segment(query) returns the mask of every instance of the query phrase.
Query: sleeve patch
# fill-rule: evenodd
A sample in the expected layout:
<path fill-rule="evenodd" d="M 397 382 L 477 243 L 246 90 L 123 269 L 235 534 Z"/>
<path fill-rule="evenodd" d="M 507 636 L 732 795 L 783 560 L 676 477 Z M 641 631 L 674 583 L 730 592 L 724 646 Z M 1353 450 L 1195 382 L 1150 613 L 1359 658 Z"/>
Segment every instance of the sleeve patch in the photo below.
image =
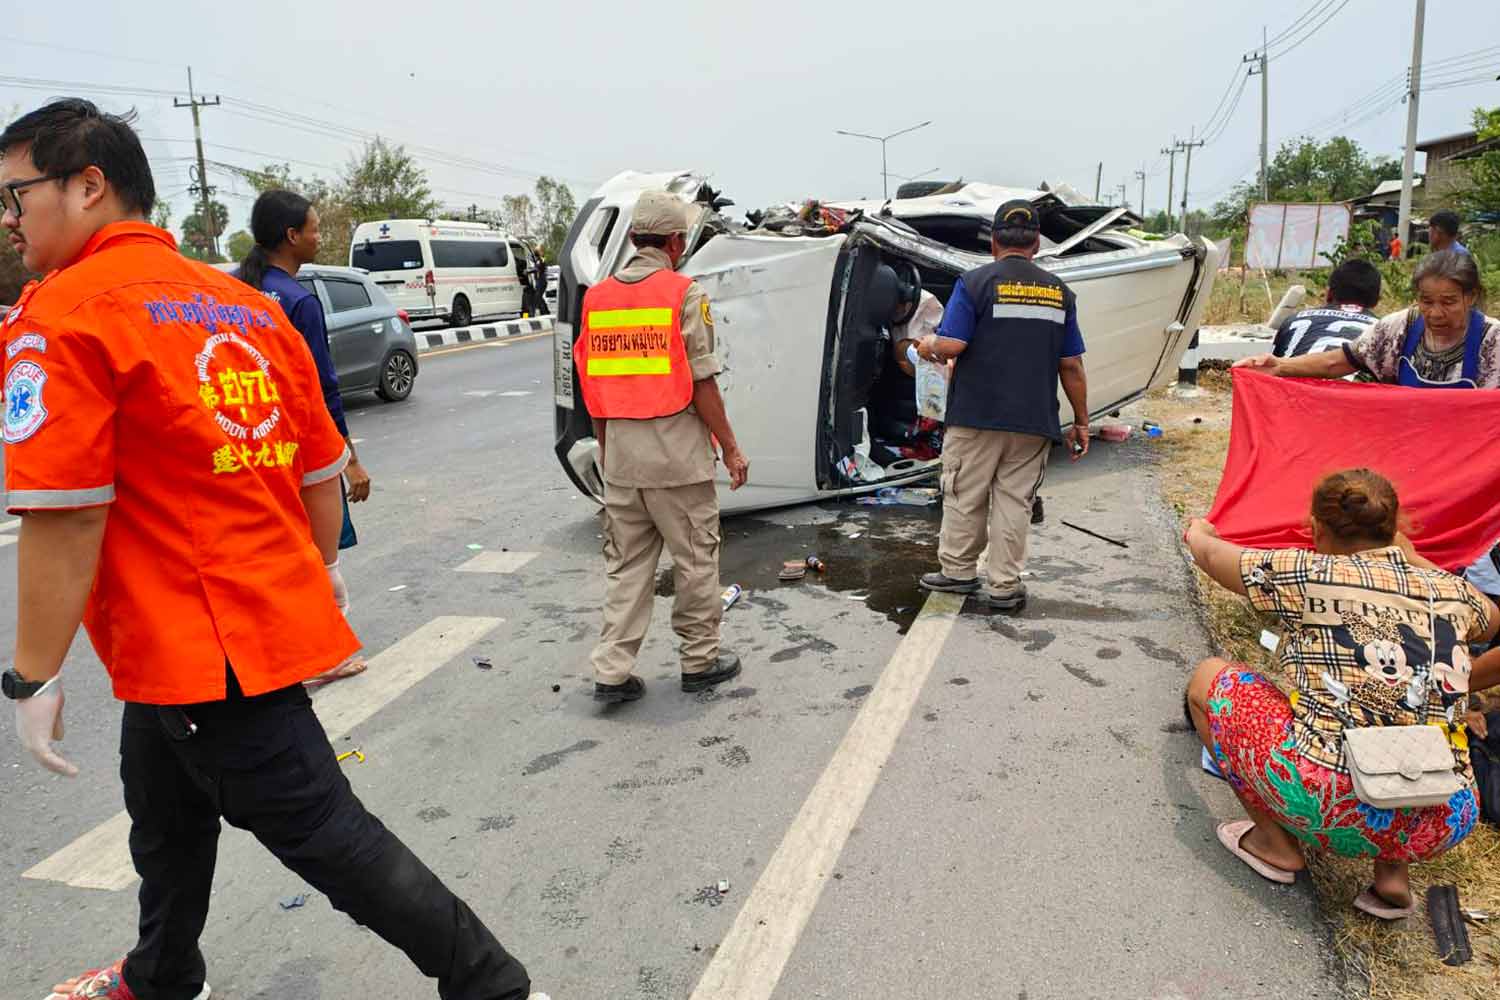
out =
<path fill-rule="evenodd" d="M 18 444 L 33 436 L 47 420 L 48 412 L 43 401 L 43 392 L 47 378 L 45 370 L 33 361 L 23 361 L 16 364 L 6 376 L 4 388 L 4 406 L 3 437 L 6 444 Z"/>
<path fill-rule="evenodd" d="M 705 325 L 713 328 L 714 324 L 708 299 L 705 296 L 700 303 L 702 320 Z"/>
<path fill-rule="evenodd" d="M 33 350 L 39 353 L 47 353 L 47 341 L 45 337 L 35 332 L 28 332 L 16 338 L 7 345 L 6 352 L 7 361 L 26 350 Z"/>

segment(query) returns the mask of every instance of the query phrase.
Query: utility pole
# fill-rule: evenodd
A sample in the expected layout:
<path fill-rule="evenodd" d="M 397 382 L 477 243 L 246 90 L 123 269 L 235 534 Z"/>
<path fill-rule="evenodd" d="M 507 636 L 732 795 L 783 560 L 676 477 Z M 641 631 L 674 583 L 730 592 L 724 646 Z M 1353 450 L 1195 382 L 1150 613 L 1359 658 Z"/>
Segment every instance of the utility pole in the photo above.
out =
<path fill-rule="evenodd" d="M 189 99 L 185 102 L 174 98 L 174 108 L 191 108 L 196 149 L 197 169 L 196 183 L 190 188 L 190 192 L 200 196 L 202 217 L 205 233 L 208 238 L 210 254 L 216 258 L 219 254 L 217 240 L 218 235 L 211 205 L 211 196 L 215 190 L 208 182 L 201 130 L 199 108 L 218 105 L 222 102 L 217 94 L 212 100 L 198 98 L 194 93 L 191 67 L 188 67 Z"/>
<path fill-rule="evenodd" d="M 1420 81 L 1425 13 L 1425 0 L 1417 0 L 1416 5 L 1412 62 L 1409 70 L 1408 113 L 1402 177 L 1402 184 L 1399 207 L 1398 234 L 1403 248 L 1410 246 L 1410 226 L 1414 185 L 1415 145 L 1417 141 L 1418 110 L 1420 91 Z"/>
<path fill-rule="evenodd" d="M 1120 205 L 1128 209 L 1127 192 L 1127 185 L 1124 183 L 1120 183 L 1117 187 L 1119 193 Z"/>
<path fill-rule="evenodd" d="M 1135 172 L 1135 176 L 1140 180 L 1140 201 L 1138 207 L 1138 213 L 1144 221 L 1146 218 L 1145 193 L 1145 185 L 1147 174 L 1143 163 L 1143 168 Z"/>
<path fill-rule="evenodd" d="M 883 194 L 885 199 L 889 199 L 888 183 L 890 175 L 888 171 L 886 145 L 889 140 L 925 127 L 931 124 L 931 119 L 913 126 L 882 136 L 878 136 L 843 130 L 835 130 L 836 134 L 872 140 L 881 143 Z"/>
<path fill-rule="evenodd" d="M 1103 164 L 1101 160 L 1098 166 L 1096 177 L 1095 204 L 1099 203 L 1102 183 L 1102 174 Z"/>
<path fill-rule="evenodd" d="M 1169 186 L 1166 204 L 1166 231 L 1169 235 L 1172 230 L 1174 185 L 1175 179 L 1175 156 L 1179 150 L 1177 141 L 1174 135 L 1171 146 L 1160 150 L 1160 154 L 1169 156 Z"/>
<path fill-rule="evenodd" d="M 1192 150 L 1205 144 L 1203 140 L 1193 141 L 1190 133 L 1190 140 L 1178 143 L 1178 148 L 1186 153 L 1184 180 L 1181 204 L 1181 216 L 1182 230 L 1185 234 L 1188 229 L 1189 212 L 1188 207 L 1190 173 Z"/>
<path fill-rule="evenodd" d="M 1241 61 L 1253 64 L 1247 73 L 1251 76 L 1259 75 L 1261 79 L 1261 101 L 1262 105 L 1260 149 L 1260 179 L 1261 197 L 1263 201 L 1269 201 L 1268 186 L 1268 67 L 1266 31 L 1263 26 L 1263 45 L 1259 53 L 1253 53 L 1243 57 Z"/>

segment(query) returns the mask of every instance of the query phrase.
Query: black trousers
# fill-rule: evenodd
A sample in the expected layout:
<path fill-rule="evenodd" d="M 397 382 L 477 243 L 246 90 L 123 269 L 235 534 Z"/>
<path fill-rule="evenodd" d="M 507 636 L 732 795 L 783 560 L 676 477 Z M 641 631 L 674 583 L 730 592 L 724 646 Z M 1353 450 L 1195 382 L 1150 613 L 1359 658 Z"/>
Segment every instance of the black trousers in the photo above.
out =
<path fill-rule="evenodd" d="M 121 771 L 132 826 L 129 841 L 134 865 L 141 878 L 139 940 L 124 966 L 124 980 L 140 1000 L 191 1000 L 200 993 L 207 969 L 198 942 L 207 917 L 221 819 L 252 833 L 280 861 L 328 898 L 332 905 L 403 951 L 424 974 L 436 980 L 443 1000 L 526 1000 L 531 988 L 525 968 L 506 951 L 474 913 L 359 801 L 344 775 L 306 692 L 300 685 L 250 699 L 241 695 L 232 675 L 226 701 L 172 708 L 127 703 L 122 726 Z"/>

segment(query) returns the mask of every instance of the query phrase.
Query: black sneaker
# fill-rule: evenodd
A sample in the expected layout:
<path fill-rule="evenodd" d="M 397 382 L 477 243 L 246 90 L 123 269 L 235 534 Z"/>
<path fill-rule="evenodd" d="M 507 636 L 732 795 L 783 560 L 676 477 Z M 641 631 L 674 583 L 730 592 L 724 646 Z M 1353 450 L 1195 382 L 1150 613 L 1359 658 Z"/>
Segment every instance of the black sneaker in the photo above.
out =
<path fill-rule="evenodd" d="M 645 695 L 645 685 L 643 680 L 637 676 L 631 675 L 625 682 L 615 685 L 595 683 L 594 700 L 608 704 L 616 704 L 638 700 Z"/>
<path fill-rule="evenodd" d="M 737 655 L 730 653 L 721 653 L 714 666 L 707 670 L 695 673 L 682 673 L 681 688 L 683 692 L 695 692 L 704 690 L 737 676 L 741 671 L 741 662 Z"/>
<path fill-rule="evenodd" d="M 966 580 L 955 579 L 938 572 L 924 574 L 919 581 L 919 585 L 922 589 L 939 592 L 969 594 L 978 591 L 980 584 L 977 577 Z"/>
<path fill-rule="evenodd" d="M 1030 522 L 1033 525 L 1038 525 L 1044 523 L 1045 515 L 1042 496 L 1038 495 L 1033 498 Z"/>

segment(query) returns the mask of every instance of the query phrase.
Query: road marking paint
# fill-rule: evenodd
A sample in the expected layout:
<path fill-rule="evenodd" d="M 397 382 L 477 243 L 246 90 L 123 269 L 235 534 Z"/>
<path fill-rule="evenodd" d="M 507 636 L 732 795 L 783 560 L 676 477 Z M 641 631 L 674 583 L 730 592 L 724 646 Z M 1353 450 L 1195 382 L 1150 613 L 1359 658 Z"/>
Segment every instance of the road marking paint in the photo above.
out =
<path fill-rule="evenodd" d="M 528 390 L 513 390 L 499 393 L 500 396 L 505 397 L 523 397 L 531 395 L 533 393 Z"/>
<path fill-rule="evenodd" d="M 444 616 L 431 620 L 368 661 L 368 669 L 362 676 L 326 687 L 313 698 L 316 711 L 331 741 L 337 740 L 501 624 L 503 618 Z M 129 853 L 128 838 L 130 823 L 128 815 L 122 811 L 21 874 L 24 878 L 59 882 L 73 887 L 118 891 L 129 888 L 137 879 Z"/>
<path fill-rule="evenodd" d="M 504 574 L 516 572 L 536 557 L 538 553 L 528 552 L 485 551 L 478 554 L 463 564 L 456 568 L 456 572 Z"/>
<path fill-rule="evenodd" d="M 507 347 L 515 344 L 552 336 L 552 331 L 523 336 L 517 336 L 481 342 L 449 348 L 420 352 L 420 357 L 424 359 L 439 356 L 482 348 Z"/>
<path fill-rule="evenodd" d="M 354 445 L 358 445 L 364 443 L 365 439 L 361 438 L 351 438 L 350 443 Z"/>
<path fill-rule="evenodd" d="M 19 539 L 17 535 L 0 534 L 0 549 L 17 543 Z"/>
<path fill-rule="evenodd" d="M 19 528 L 21 521 L 20 519 L 15 519 L 1 523 L 0 524 L 0 532 L 13 530 Z"/>
<path fill-rule="evenodd" d="M 691 1000 L 769 1000 L 847 840 L 891 752 L 952 629 L 964 599 L 962 595 L 932 593 L 896 651 L 745 902 L 691 996 Z"/>
<path fill-rule="evenodd" d="M 469 397 L 486 398 L 495 394 L 496 390 L 474 390 L 465 392 L 462 394 Z"/>

